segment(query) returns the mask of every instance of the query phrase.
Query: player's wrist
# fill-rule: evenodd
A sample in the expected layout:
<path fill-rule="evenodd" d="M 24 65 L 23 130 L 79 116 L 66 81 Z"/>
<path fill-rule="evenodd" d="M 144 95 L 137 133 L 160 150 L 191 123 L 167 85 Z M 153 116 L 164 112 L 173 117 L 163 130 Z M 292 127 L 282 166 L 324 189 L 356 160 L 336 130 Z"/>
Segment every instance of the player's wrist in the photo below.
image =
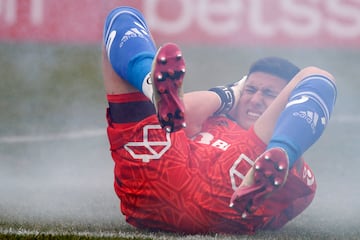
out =
<path fill-rule="evenodd" d="M 220 102 L 220 106 L 214 113 L 214 115 L 219 115 L 228 113 L 233 107 L 235 102 L 235 96 L 233 91 L 230 87 L 224 86 L 215 86 L 217 87 L 210 88 L 209 91 L 211 91 L 215 93 L 219 96 Z"/>
<path fill-rule="evenodd" d="M 214 92 L 219 96 L 220 102 L 220 106 L 214 114 L 214 115 L 227 114 L 231 112 L 237 104 L 237 103 L 240 98 L 242 90 L 245 84 L 246 78 L 246 76 L 240 80 L 234 83 L 224 86 L 217 86 L 210 89 L 208 90 Z"/>

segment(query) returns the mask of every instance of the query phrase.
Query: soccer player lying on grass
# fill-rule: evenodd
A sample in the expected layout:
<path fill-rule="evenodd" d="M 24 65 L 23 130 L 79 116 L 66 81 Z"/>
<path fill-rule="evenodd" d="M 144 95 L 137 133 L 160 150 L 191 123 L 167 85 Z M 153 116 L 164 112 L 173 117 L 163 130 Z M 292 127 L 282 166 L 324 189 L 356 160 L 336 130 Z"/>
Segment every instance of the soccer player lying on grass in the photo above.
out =
<path fill-rule="evenodd" d="M 333 77 L 327 72 L 315 67 L 308 67 L 301 70 L 291 63 L 281 58 L 264 58 L 254 63 L 244 79 L 228 86 L 214 88 L 209 91 L 201 91 L 182 94 L 182 84 L 185 72 L 185 63 L 180 50 L 175 44 L 166 44 L 157 50 L 143 16 L 136 8 L 120 7 L 110 12 L 105 22 L 104 31 L 103 70 L 105 88 L 109 105 L 107 110 L 108 134 L 111 152 L 115 165 L 114 174 L 115 178 L 114 185 L 115 191 L 121 202 L 121 210 L 127 222 L 138 228 L 191 234 L 204 233 L 231 233 L 250 234 L 260 229 L 278 229 L 302 212 L 311 202 L 315 193 L 316 185 L 313 173 L 301 156 L 321 135 L 330 118 L 336 98 L 336 89 Z"/>

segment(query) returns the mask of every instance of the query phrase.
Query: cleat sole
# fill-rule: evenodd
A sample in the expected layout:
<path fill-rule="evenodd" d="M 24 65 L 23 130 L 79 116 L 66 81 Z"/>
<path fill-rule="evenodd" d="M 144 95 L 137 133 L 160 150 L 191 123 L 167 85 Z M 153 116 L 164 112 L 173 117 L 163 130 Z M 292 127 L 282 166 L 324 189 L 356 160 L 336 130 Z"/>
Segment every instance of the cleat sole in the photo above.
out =
<path fill-rule="evenodd" d="M 289 161 L 287 155 L 283 149 L 279 148 L 275 148 L 268 150 L 271 154 L 266 153 L 258 158 L 254 166 L 254 184 L 247 186 L 243 186 L 238 188 L 234 193 L 232 197 L 229 205 L 238 210 L 243 214 L 246 213 L 248 216 L 257 210 L 264 201 L 267 198 L 279 189 L 285 184 L 287 177 L 289 169 Z"/>
<path fill-rule="evenodd" d="M 185 63 L 180 50 L 177 45 L 170 43 L 161 47 L 156 55 L 152 70 L 152 75 L 155 76 L 152 82 L 154 90 L 154 103 L 156 107 L 157 113 L 161 126 L 168 132 L 178 131 L 186 126 L 185 122 L 184 105 L 182 99 L 182 88 L 185 71 Z"/>

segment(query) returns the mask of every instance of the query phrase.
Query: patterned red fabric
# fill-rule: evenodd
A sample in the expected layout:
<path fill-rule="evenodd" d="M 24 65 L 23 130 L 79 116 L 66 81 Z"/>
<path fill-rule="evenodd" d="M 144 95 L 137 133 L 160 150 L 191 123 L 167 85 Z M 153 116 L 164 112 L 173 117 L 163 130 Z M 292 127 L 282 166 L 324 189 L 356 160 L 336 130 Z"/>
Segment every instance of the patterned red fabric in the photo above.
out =
<path fill-rule="evenodd" d="M 159 125 L 156 115 L 152 115 L 137 123 L 131 124 L 112 124 L 109 118 L 108 134 L 111 152 L 115 165 L 114 173 L 115 177 L 114 188 L 121 201 L 121 211 L 126 217 L 127 222 L 137 227 L 142 228 L 192 234 L 199 233 L 233 233 L 250 234 L 259 229 L 275 229 L 280 227 L 304 210 L 310 203 L 315 193 L 316 185 L 311 171 L 303 161 L 299 161 L 289 173 L 288 180 L 282 189 L 276 195 L 266 200 L 263 207 L 259 208 L 251 218 L 242 219 L 241 214 L 234 209 L 229 207 L 230 198 L 257 157 L 264 151 L 266 146 L 256 135 L 253 130 L 244 130 L 230 120 L 224 117 L 211 118 L 203 125 L 203 131 L 192 139 L 187 138 L 183 130 L 173 133 L 166 133 Z"/>

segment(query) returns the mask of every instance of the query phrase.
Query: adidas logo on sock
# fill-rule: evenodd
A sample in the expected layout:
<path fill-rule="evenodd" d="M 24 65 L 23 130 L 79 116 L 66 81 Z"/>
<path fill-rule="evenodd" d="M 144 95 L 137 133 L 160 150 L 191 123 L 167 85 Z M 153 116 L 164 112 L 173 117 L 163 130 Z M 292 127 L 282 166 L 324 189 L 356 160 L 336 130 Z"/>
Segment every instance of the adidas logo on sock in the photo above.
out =
<path fill-rule="evenodd" d="M 120 49 L 129 39 L 138 37 L 141 38 L 148 39 L 144 36 L 149 36 L 149 35 L 145 28 L 140 24 L 136 22 L 134 22 L 135 25 L 139 27 L 139 28 L 134 27 L 127 31 L 126 31 L 121 40 L 120 45 Z"/>
<path fill-rule="evenodd" d="M 315 112 L 309 111 L 301 111 L 293 113 L 293 116 L 296 116 L 301 118 L 305 120 L 310 125 L 314 135 L 316 131 L 316 127 L 318 123 L 319 118 L 319 114 Z M 322 124 L 324 124 L 323 120 L 322 118 Z"/>

